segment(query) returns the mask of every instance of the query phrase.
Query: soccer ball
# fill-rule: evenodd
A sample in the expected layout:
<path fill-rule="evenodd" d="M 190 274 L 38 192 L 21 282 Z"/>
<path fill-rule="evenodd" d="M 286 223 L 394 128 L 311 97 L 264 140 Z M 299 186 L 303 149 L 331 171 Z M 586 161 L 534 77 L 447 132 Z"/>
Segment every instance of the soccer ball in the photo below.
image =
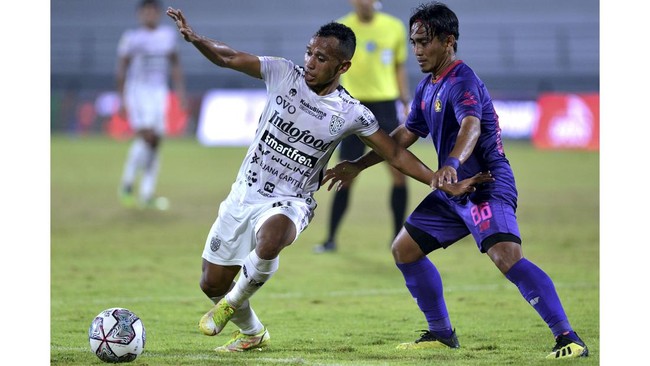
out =
<path fill-rule="evenodd" d="M 105 362 L 114 363 L 130 362 L 136 359 L 144 350 L 146 337 L 144 325 L 139 317 L 128 309 L 116 307 L 107 309 L 99 313 L 92 322 L 89 329 L 88 334 L 91 350 L 100 359 Z"/>

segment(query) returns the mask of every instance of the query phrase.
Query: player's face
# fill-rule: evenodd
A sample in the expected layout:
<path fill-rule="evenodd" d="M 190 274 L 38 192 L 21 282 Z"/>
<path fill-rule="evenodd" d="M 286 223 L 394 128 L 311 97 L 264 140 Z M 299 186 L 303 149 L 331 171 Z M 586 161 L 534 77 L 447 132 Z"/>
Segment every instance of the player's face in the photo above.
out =
<path fill-rule="evenodd" d="M 357 14 L 360 18 L 364 20 L 368 20 L 372 19 L 372 17 L 375 11 L 374 5 L 377 0 L 350 0 L 351 3 Z"/>
<path fill-rule="evenodd" d="M 161 15 L 161 11 L 155 6 L 150 5 L 146 5 L 140 9 L 139 15 L 141 23 L 146 27 L 151 28 L 155 28 L 159 23 Z"/>
<path fill-rule="evenodd" d="M 442 68 L 448 64 L 453 52 L 453 37 L 449 36 L 445 42 L 441 42 L 437 37 L 431 37 L 426 30 L 425 26 L 416 21 L 411 28 L 410 37 L 410 42 L 412 46 L 415 57 L 423 73 L 432 73 L 436 75 L 440 73 Z"/>
<path fill-rule="evenodd" d="M 326 95 L 333 91 L 339 84 L 339 77 L 350 67 L 350 61 L 342 60 L 338 49 L 339 41 L 333 37 L 313 37 L 310 41 L 306 48 L 304 64 L 305 72 L 305 81 L 310 88 L 319 95 Z"/>

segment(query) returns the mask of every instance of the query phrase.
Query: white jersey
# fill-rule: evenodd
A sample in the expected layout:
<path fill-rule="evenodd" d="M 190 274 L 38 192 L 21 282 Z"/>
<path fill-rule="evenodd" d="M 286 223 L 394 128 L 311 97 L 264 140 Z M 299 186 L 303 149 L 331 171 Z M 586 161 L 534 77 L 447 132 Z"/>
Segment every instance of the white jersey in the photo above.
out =
<path fill-rule="evenodd" d="M 316 205 L 312 194 L 318 190 L 328 162 L 340 141 L 345 137 L 352 134 L 368 136 L 376 132 L 380 128 L 373 114 L 357 100 L 353 98 L 341 87 L 327 96 L 319 96 L 308 87 L 304 79 L 304 69 L 283 58 L 269 57 L 260 57 L 262 77 L 267 86 L 267 99 L 265 107 L 261 115 L 255 137 L 249 148 L 231 192 L 240 203 L 260 203 L 272 200 L 280 201 L 284 198 L 302 199 L 314 209 Z"/>
<path fill-rule="evenodd" d="M 169 56 L 176 51 L 176 42 L 178 37 L 177 33 L 171 26 L 161 25 L 154 29 L 143 27 L 131 30 L 127 30 L 122 36 L 118 45 L 118 56 L 122 57 L 126 56 L 132 58 L 126 76 L 126 83 L 129 88 L 140 86 L 147 88 L 168 88 Z"/>

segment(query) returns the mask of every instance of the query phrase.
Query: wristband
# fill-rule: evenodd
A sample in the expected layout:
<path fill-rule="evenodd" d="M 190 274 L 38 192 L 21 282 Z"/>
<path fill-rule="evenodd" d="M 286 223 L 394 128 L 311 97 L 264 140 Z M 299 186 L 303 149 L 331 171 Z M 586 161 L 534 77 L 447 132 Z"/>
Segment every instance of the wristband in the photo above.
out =
<path fill-rule="evenodd" d="M 452 157 L 448 157 L 443 164 L 443 166 L 448 166 L 452 167 L 456 170 L 458 170 L 459 165 L 460 167 L 460 163 L 459 159 Z"/>

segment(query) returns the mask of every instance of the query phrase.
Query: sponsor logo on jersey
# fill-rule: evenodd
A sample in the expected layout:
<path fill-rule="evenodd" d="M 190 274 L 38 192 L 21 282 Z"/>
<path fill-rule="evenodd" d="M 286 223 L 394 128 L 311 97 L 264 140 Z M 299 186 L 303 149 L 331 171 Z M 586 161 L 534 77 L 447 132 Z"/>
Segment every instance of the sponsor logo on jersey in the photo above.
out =
<path fill-rule="evenodd" d="M 279 156 L 271 155 L 271 161 L 277 163 L 279 165 L 273 165 L 267 163 L 268 159 L 267 158 L 266 162 L 260 161 L 253 161 L 251 162 L 259 164 L 263 171 L 277 177 L 277 176 L 281 175 L 277 166 L 280 165 L 293 172 L 303 175 L 307 174 L 309 169 L 304 167 L 299 166 L 292 161 L 285 161 L 283 156 Z"/>
<path fill-rule="evenodd" d="M 257 175 L 257 173 L 250 170 L 247 173 L 247 178 L 246 176 L 248 186 L 250 187 L 251 186 L 255 183 L 257 182 L 257 178 L 255 178 Z"/>
<path fill-rule="evenodd" d="M 298 174 L 303 175 L 307 174 L 308 169 L 293 165 L 292 166 L 293 162 L 287 162 L 282 159 L 282 157 L 276 157 L 275 155 L 271 156 L 271 160 L 278 163 L 279 164 L 292 171 L 295 172 L 300 173 Z"/>
<path fill-rule="evenodd" d="M 296 112 L 296 107 L 279 95 L 277 95 L 275 99 L 276 104 L 280 106 L 291 114 L 295 114 Z"/>
<path fill-rule="evenodd" d="M 304 77 L 304 68 L 302 66 L 294 65 L 293 69 L 294 73 L 298 76 Z"/>
<path fill-rule="evenodd" d="M 275 126 L 288 137 L 287 142 L 292 143 L 298 142 L 320 151 L 326 151 L 332 143 L 332 141 L 326 142 L 313 136 L 310 130 L 302 130 L 294 125 L 294 121 L 289 121 L 285 122 L 278 111 L 274 110 L 273 114 L 269 120 L 269 122 Z M 332 128 L 330 123 L 330 132 Z"/>
<path fill-rule="evenodd" d="M 359 116 L 355 119 L 355 123 L 359 123 L 366 127 L 370 125 L 370 122 L 363 116 Z"/>
<path fill-rule="evenodd" d="M 293 97 L 297 94 L 297 90 L 295 88 L 291 88 L 289 92 L 289 96 L 292 97 Z"/>
<path fill-rule="evenodd" d="M 260 164 L 262 171 L 272 176 L 277 177 L 281 180 L 290 184 L 297 188 L 304 188 L 306 181 L 300 179 L 305 175 L 308 169 L 304 168 L 301 170 L 299 166 L 291 165 L 296 163 L 292 162 L 287 162 L 279 157 L 271 156 L 272 160 L 285 167 L 289 172 L 282 171 L 275 166 L 262 162 Z M 266 197 L 274 197 L 269 193 L 273 193 L 276 185 L 267 181 L 264 186 L 264 190 L 260 189 L 256 192 Z M 298 173 L 299 177 L 294 177 L 292 173 Z"/>
<path fill-rule="evenodd" d="M 332 115 L 329 126 L 329 131 L 331 135 L 336 135 L 342 128 L 345 123 L 344 119 L 338 116 L 334 115 Z"/>
<path fill-rule="evenodd" d="M 362 115 L 358 116 L 355 120 L 355 123 L 359 123 L 366 127 L 370 126 L 374 120 L 374 116 L 372 114 L 368 109 L 364 107 L 362 111 Z"/>
<path fill-rule="evenodd" d="M 295 178 L 291 175 L 289 174 L 281 173 L 278 178 L 296 187 L 301 189 L 305 187 L 304 186 L 305 182 Z"/>
<path fill-rule="evenodd" d="M 339 91 L 339 96 L 343 102 L 347 103 L 348 104 L 356 104 L 360 103 L 356 99 L 352 98 L 348 91 L 346 89 L 339 85 L 340 86 L 336 89 Z"/>
<path fill-rule="evenodd" d="M 275 195 L 269 194 L 269 193 L 262 190 L 263 189 L 258 189 L 257 192 L 259 194 L 262 196 L 269 198 L 271 198 L 275 197 Z"/>
<path fill-rule="evenodd" d="M 264 185 L 264 189 L 266 192 L 273 193 L 273 192 L 275 188 L 275 184 L 268 182 L 267 181 Z"/>
<path fill-rule="evenodd" d="M 310 115 L 321 120 L 328 114 L 314 106 L 311 106 L 308 102 L 301 98 L 300 103 L 300 109 Z"/>
<path fill-rule="evenodd" d="M 268 150 L 264 150 L 262 144 L 260 143 L 258 143 L 258 150 L 262 155 L 263 156 L 268 155 L 271 151 Z"/>
<path fill-rule="evenodd" d="M 315 166 L 317 159 L 316 157 L 306 154 L 295 148 L 286 144 L 277 138 L 267 130 L 263 132 L 262 140 L 272 149 L 276 152 L 299 164 L 312 168 Z"/>

